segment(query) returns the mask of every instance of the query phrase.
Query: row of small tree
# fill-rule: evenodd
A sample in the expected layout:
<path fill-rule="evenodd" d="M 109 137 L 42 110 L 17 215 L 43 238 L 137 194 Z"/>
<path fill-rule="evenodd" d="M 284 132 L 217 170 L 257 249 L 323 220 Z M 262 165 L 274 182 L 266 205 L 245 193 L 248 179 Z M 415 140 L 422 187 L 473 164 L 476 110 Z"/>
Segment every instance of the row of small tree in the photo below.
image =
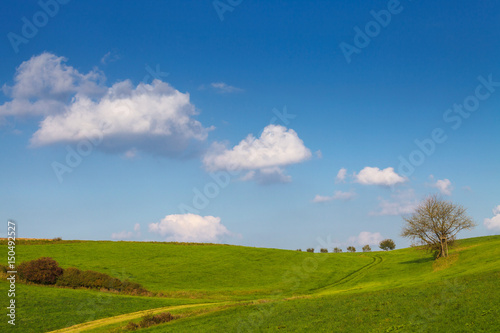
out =
<path fill-rule="evenodd" d="M 385 251 L 392 250 L 396 248 L 395 242 L 391 239 L 385 239 L 379 243 L 379 248 Z M 369 252 L 372 250 L 370 246 L 368 244 L 364 246 L 363 245 L 362 250 L 364 252 Z M 351 252 L 352 253 L 356 252 L 356 248 L 353 246 L 348 246 L 347 248 L 347 252 Z M 338 247 L 335 247 L 332 252 L 335 253 L 341 253 L 342 249 Z M 322 253 L 328 253 L 328 249 L 324 248 L 321 248 L 320 251 Z M 313 253 L 315 251 L 314 248 L 309 248 L 305 251 Z M 303 251 L 300 249 L 296 250 L 299 251 Z"/>

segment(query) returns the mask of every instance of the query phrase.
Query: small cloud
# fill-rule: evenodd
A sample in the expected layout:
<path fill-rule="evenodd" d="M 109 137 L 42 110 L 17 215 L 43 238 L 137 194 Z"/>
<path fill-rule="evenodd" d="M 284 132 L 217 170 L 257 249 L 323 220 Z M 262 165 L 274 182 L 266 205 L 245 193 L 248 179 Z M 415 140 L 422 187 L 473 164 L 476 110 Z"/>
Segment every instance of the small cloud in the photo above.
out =
<path fill-rule="evenodd" d="M 465 186 L 461 188 L 463 189 L 463 190 L 467 192 L 472 192 L 472 188 L 469 186 Z"/>
<path fill-rule="evenodd" d="M 386 200 L 379 197 L 379 210 L 370 212 L 370 215 L 383 216 L 399 215 L 408 214 L 412 213 L 418 205 L 418 201 L 415 195 L 414 190 L 411 189 L 406 191 L 397 191 L 391 195 L 391 200 Z"/>
<path fill-rule="evenodd" d="M 111 238 L 111 239 L 116 240 L 128 240 L 140 238 L 141 236 L 140 227 L 140 223 L 139 225 L 138 223 L 134 225 L 134 231 L 123 231 L 116 233 L 112 233 Z"/>
<path fill-rule="evenodd" d="M 321 150 L 317 150 L 315 153 L 316 157 L 319 159 L 321 159 L 323 156 Z"/>
<path fill-rule="evenodd" d="M 343 168 L 342 168 L 338 171 L 335 182 L 338 183 L 344 183 L 347 173 L 347 169 Z"/>
<path fill-rule="evenodd" d="M 227 84 L 223 82 L 213 82 L 215 83 L 211 83 L 208 87 L 218 93 L 223 94 L 234 93 L 243 92 L 244 90 Z M 207 86 L 203 85 L 199 87 L 202 90 L 207 89 Z"/>
<path fill-rule="evenodd" d="M 500 232 L 500 205 L 493 209 L 493 213 L 494 215 L 491 219 L 487 218 L 484 220 L 484 224 L 487 229 L 490 230 L 499 230 Z"/>
<path fill-rule="evenodd" d="M 212 216 L 202 216 L 194 214 L 177 214 L 173 215 L 168 215 L 158 223 L 153 223 L 149 224 L 149 231 L 165 237 L 167 241 L 192 242 L 218 242 L 222 236 L 231 236 L 232 234 L 221 222 L 221 218 Z"/>
<path fill-rule="evenodd" d="M 394 168 L 390 167 L 382 170 L 377 167 L 366 167 L 360 171 L 359 174 L 354 174 L 355 182 L 359 183 L 363 185 L 374 185 L 383 186 L 387 187 L 396 185 L 400 183 L 404 183 L 407 179 L 401 176 L 394 171 Z"/>
<path fill-rule="evenodd" d="M 122 57 L 116 52 L 118 51 L 114 50 L 106 53 L 100 60 L 101 64 L 105 65 L 109 63 L 114 62 L 120 59 Z"/>
<path fill-rule="evenodd" d="M 434 183 L 429 186 L 439 189 L 440 192 L 444 195 L 450 196 L 452 193 L 453 188 L 450 180 L 448 179 L 444 179 L 442 180 L 438 180 Z"/>
<path fill-rule="evenodd" d="M 378 245 L 383 239 L 383 238 L 380 232 L 376 232 L 374 233 L 366 231 L 362 231 L 358 236 L 350 237 L 348 241 L 351 244 L 355 243 L 361 246 L 368 245 Z"/>
<path fill-rule="evenodd" d="M 352 192 L 348 192 L 336 191 L 333 196 L 326 196 L 316 195 L 316 196 L 313 200 L 314 203 L 328 202 L 329 201 L 338 200 L 347 201 L 353 199 L 356 195 L 356 193 Z"/>
<path fill-rule="evenodd" d="M 128 150 L 124 153 L 124 157 L 128 159 L 132 159 L 136 157 L 137 153 L 137 151 L 134 147 L 133 149 Z"/>
<path fill-rule="evenodd" d="M 269 168 L 263 168 L 258 170 L 254 170 L 247 172 L 244 176 L 239 179 L 242 181 L 246 181 L 253 180 L 260 184 L 265 185 L 273 184 L 278 183 L 286 183 L 291 182 L 291 176 L 287 175 L 284 169 L 277 167 L 273 167 Z"/>

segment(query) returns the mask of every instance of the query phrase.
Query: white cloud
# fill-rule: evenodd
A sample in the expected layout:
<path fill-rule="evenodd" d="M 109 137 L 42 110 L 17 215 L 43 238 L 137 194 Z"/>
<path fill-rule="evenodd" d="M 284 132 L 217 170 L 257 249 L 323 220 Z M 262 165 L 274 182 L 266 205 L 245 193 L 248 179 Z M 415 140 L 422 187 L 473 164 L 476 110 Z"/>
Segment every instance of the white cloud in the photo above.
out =
<path fill-rule="evenodd" d="M 218 143 L 214 143 L 208 153 L 204 156 L 203 161 L 206 168 L 210 171 L 222 170 L 235 171 L 255 171 L 243 176 L 243 180 L 255 179 L 255 177 L 259 177 L 277 179 L 281 181 L 290 181 L 290 178 L 284 174 L 282 167 L 292 164 L 303 162 L 311 157 L 311 151 L 307 148 L 294 130 L 278 125 L 268 125 L 263 131 L 260 138 L 256 138 L 251 134 L 237 145 L 228 150 L 225 145 Z"/>
<path fill-rule="evenodd" d="M 492 230 L 500 230 L 500 205 L 493 209 L 493 213 L 494 215 L 491 219 L 487 218 L 484 220 L 484 224 L 487 229 Z"/>
<path fill-rule="evenodd" d="M 168 215 L 158 223 L 153 223 L 149 224 L 149 231 L 153 233 L 157 233 L 162 236 L 166 236 L 166 241 L 193 242 L 216 242 L 223 236 L 232 235 L 225 226 L 220 223 L 221 219 L 219 217 L 209 216 L 202 216 L 194 214 L 178 214 L 174 215 Z"/>
<path fill-rule="evenodd" d="M 112 233 L 111 238 L 114 240 L 125 240 L 136 239 L 140 237 L 141 236 L 140 227 L 140 223 L 139 225 L 138 223 L 134 225 L 134 231 L 123 231 L 116 233 Z"/>
<path fill-rule="evenodd" d="M 127 80 L 116 83 L 109 87 L 102 85 L 103 75 L 95 71 L 83 75 L 73 67 L 65 65 L 66 59 L 49 53 L 44 53 L 21 64 L 17 70 L 14 86 L 2 88 L 14 99 L 0 106 L 0 115 L 44 115 L 39 128 L 30 140 L 33 147 L 66 142 L 78 142 L 98 137 L 99 144 L 97 148 L 108 152 L 123 153 L 141 150 L 164 155 L 177 156 L 187 152 L 194 142 L 203 142 L 212 128 L 204 128 L 194 117 L 197 113 L 188 93 L 182 93 L 161 80 L 155 80 L 150 84 L 141 83 L 135 87 Z"/>
<path fill-rule="evenodd" d="M 191 139 L 201 141 L 206 139 L 209 129 L 204 128 L 199 122 L 190 117 L 196 114 L 194 107 L 189 101 L 189 95 L 181 93 L 162 81 L 156 80 L 151 85 L 140 83 L 135 89 L 129 80 L 114 84 L 105 96 L 96 102 L 85 96 L 77 96 L 64 114 L 48 116 L 40 124 L 40 129 L 33 135 L 31 142 L 33 146 L 39 146 L 62 142 L 74 142 L 98 136 L 103 138 L 103 143 L 99 146 L 104 149 L 120 152 L 125 152 L 131 149 L 152 150 L 159 152 L 168 153 L 185 149 Z"/>
<path fill-rule="evenodd" d="M 65 64 L 67 59 L 63 57 L 58 57 L 53 54 L 47 53 L 42 53 L 41 55 L 35 56 L 24 62 L 17 68 L 14 80 L 15 84 L 12 86 L 3 85 L 2 89 L 4 94 L 11 97 L 12 101 L 0 105 L 0 116 L 46 115 L 64 112 L 67 103 L 74 94 L 81 94 L 93 98 L 97 98 L 101 96 L 106 92 L 106 88 L 102 85 L 105 80 L 104 75 L 96 70 L 91 71 L 87 74 L 83 74 L 74 68 Z"/>
<path fill-rule="evenodd" d="M 113 50 L 108 52 L 101 58 L 100 62 L 104 65 L 108 64 L 109 63 L 114 62 L 120 59 L 121 58 L 119 54 L 118 54 L 116 50 Z"/>
<path fill-rule="evenodd" d="M 354 192 L 348 192 L 336 191 L 333 196 L 326 196 L 316 195 L 316 197 L 312 201 L 316 203 L 325 202 L 336 200 L 341 200 L 345 201 L 353 199 L 356 195 L 356 193 Z"/>
<path fill-rule="evenodd" d="M 341 168 L 338 172 L 336 178 L 336 183 L 341 183 L 345 182 L 345 180 L 347 173 L 347 169 L 343 168 Z"/>
<path fill-rule="evenodd" d="M 210 84 L 210 87 L 219 93 L 231 93 L 240 92 L 244 90 L 227 84 L 223 82 L 215 82 Z"/>
<path fill-rule="evenodd" d="M 394 168 L 390 167 L 382 170 L 377 167 L 366 167 L 359 172 L 360 173 L 354 175 L 355 182 L 365 185 L 393 186 L 406 181 L 407 179 L 401 176 L 394 171 Z"/>
<path fill-rule="evenodd" d="M 354 237 L 350 237 L 348 241 L 350 244 L 354 243 L 358 244 L 362 246 L 367 245 L 378 245 L 383 239 L 382 235 L 378 232 L 374 233 L 366 231 L 362 231 L 359 235 Z"/>
<path fill-rule="evenodd" d="M 287 175 L 285 171 L 281 168 L 277 167 L 271 167 L 269 168 L 264 168 L 257 170 L 252 170 L 248 172 L 242 177 L 239 179 L 242 181 L 246 181 L 253 180 L 260 184 L 266 185 L 267 184 L 282 183 L 286 183 L 291 182 L 291 176 Z"/>
<path fill-rule="evenodd" d="M 414 190 L 410 189 L 405 191 L 397 191 L 393 194 L 391 194 L 391 200 L 386 200 L 379 197 L 379 210 L 370 212 L 370 215 L 398 215 L 409 214 L 413 212 L 419 203 L 415 195 Z"/>
<path fill-rule="evenodd" d="M 431 187 L 434 187 L 439 189 L 441 193 L 445 195 L 450 196 L 452 193 L 453 188 L 450 180 L 448 179 L 444 179 L 442 180 L 437 180 L 436 183 L 432 184 L 431 183 Z"/>

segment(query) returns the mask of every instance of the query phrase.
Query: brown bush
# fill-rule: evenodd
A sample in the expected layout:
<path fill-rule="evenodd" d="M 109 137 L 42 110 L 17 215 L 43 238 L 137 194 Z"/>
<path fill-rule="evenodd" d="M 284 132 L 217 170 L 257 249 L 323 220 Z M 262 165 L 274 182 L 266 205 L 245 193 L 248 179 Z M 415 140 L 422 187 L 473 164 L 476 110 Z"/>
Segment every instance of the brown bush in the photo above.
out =
<path fill-rule="evenodd" d="M 17 268 L 17 271 L 20 277 L 21 278 L 27 281 L 39 284 L 55 284 L 60 276 L 63 274 L 63 269 L 59 266 L 57 262 L 51 258 L 47 257 L 44 257 L 30 261 L 21 263 Z"/>
<path fill-rule="evenodd" d="M 174 320 L 175 318 L 171 313 L 167 312 L 165 312 L 154 315 L 151 313 L 149 313 L 143 316 L 141 321 L 139 323 L 129 322 L 125 328 L 127 330 L 136 330 L 140 328 L 145 328 Z"/>
<path fill-rule="evenodd" d="M 151 314 L 148 314 L 144 316 L 139 324 L 139 327 L 144 328 L 145 328 L 163 323 L 168 322 L 174 319 L 174 317 L 171 313 L 167 312 L 166 313 L 164 312 L 165 313 L 160 313 L 155 315 Z"/>
<path fill-rule="evenodd" d="M 56 284 L 57 286 L 61 286 L 75 288 L 87 288 L 105 290 L 109 290 L 121 292 L 128 294 L 139 295 L 148 293 L 148 291 L 138 283 L 127 281 L 129 280 L 122 281 L 106 274 L 89 270 L 85 271 L 82 271 L 76 268 L 69 268 L 64 270 L 63 275 L 58 280 Z"/>

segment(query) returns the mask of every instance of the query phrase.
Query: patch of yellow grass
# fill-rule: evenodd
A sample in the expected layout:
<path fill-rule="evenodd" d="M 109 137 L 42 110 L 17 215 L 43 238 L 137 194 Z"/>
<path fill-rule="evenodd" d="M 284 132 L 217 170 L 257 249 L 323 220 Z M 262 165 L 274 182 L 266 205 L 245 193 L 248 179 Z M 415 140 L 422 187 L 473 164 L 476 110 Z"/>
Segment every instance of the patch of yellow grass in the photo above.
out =
<path fill-rule="evenodd" d="M 443 257 L 438 259 L 434 261 L 433 266 L 433 271 L 435 272 L 440 271 L 446 269 L 450 267 L 457 261 L 459 257 L 459 252 L 464 249 L 461 249 L 456 251 L 456 252 L 451 254 L 447 257 Z"/>

